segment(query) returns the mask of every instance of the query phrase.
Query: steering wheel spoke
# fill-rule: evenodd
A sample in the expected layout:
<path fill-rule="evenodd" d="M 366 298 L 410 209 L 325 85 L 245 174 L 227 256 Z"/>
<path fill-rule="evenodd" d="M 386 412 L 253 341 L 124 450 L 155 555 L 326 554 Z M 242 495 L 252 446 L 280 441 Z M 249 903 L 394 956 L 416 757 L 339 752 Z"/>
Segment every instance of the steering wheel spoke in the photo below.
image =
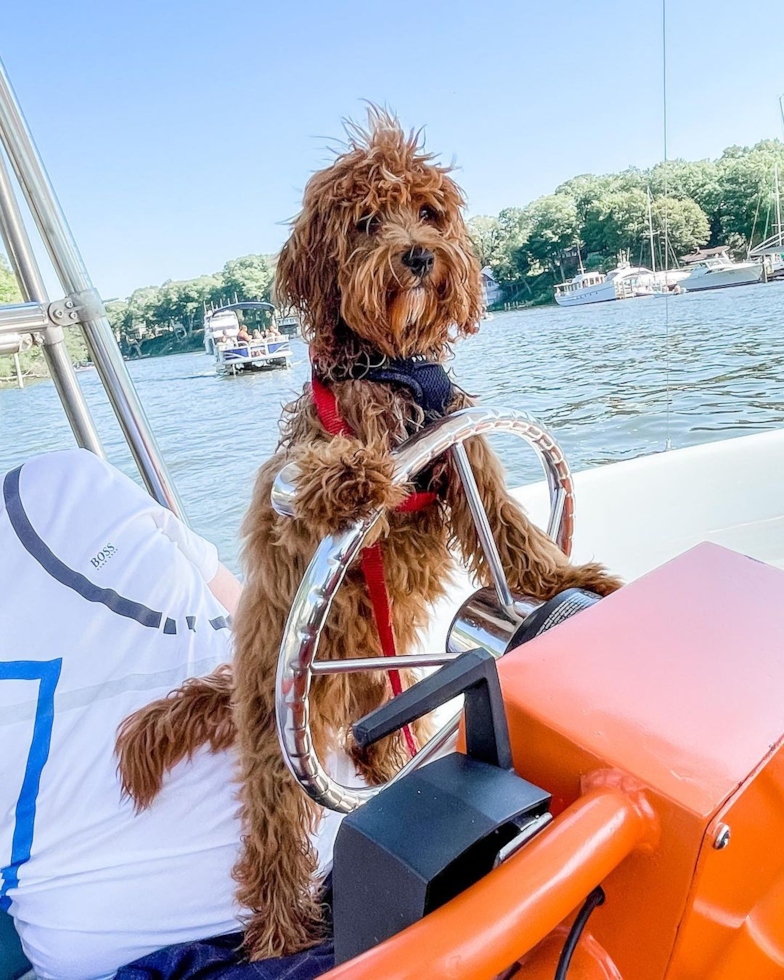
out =
<path fill-rule="evenodd" d="M 384 671 L 401 670 L 441 666 L 452 661 L 458 657 L 460 653 L 443 652 L 431 654 L 414 654 L 388 657 L 353 658 L 345 660 L 314 661 L 311 666 L 311 672 L 314 676 L 336 674 L 352 673 L 366 671 Z"/>
<path fill-rule="evenodd" d="M 501 559 L 477 485 L 475 477 L 464 444 L 458 443 L 450 450 L 456 466 L 458 473 L 477 532 L 501 607 L 510 615 L 514 614 L 514 600 L 505 576 Z"/>

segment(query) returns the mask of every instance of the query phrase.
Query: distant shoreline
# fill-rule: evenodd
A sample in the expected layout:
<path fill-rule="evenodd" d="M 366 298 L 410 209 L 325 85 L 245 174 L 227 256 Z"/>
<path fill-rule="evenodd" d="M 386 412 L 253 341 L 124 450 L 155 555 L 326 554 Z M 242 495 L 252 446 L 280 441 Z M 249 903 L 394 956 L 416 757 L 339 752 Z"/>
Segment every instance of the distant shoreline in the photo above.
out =
<path fill-rule="evenodd" d="M 165 334 L 131 345 L 123 342 L 121 349 L 124 359 L 130 361 L 200 350 L 204 348 L 204 331 L 201 329 L 183 337 L 172 336 L 171 334 Z"/>
<path fill-rule="evenodd" d="M 144 341 L 141 346 L 141 353 L 134 353 L 121 349 L 123 360 L 129 362 L 203 350 L 203 331 L 199 331 L 199 337 L 192 336 L 179 340 L 164 336 L 152 339 L 148 344 L 155 345 L 152 349 L 144 350 Z M 44 357 L 37 357 L 23 369 L 23 380 L 25 385 L 51 379 Z M 0 389 L 18 387 L 16 375 L 12 372 L 6 376 L 0 376 Z M 91 360 L 74 362 L 74 368 L 77 373 L 96 368 Z"/>

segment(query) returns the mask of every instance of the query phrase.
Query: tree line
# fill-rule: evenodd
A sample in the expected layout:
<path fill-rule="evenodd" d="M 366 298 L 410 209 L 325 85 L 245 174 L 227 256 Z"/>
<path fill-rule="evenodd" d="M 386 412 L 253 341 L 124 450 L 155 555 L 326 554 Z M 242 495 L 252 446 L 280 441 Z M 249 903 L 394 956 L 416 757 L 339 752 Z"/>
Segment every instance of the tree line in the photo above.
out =
<path fill-rule="evenodd" d="M 177 281 L 167 280 L 162 285 L 137 288 L 126 300 L 114 300 L 106 303 L 107 314 L 118 341 L 125 350 L 137 350 L 143 338 L 171 332 L 190 337 L 203 327 L 204 310 L 238 301 L 270 301 L 275 262 L 274 257 L 261 254 L 252 254 L 227 261 L 221 271 L 187 280 Z"/>
<path fill-rule="evenodd" d="M 504 300 L 538 303 L 552 300 L 552 285 L 574 275 L 582 261 L 586 269 L 607 271 L 616 264 L 619 254 L 626 254 L 633 264 L 652 265 L 650 229 L 657 268 L 676 264 L 677 259 L 699 247 L 726 245 L 738 256 L 776 231 L 775 173 L 777 163 L 784 192 L 784 142 L 766 139 L 751 147 L 729 146 L 717 160 L 672 160 L 647 169 L 631 167 L 618 173 L 601 175 L 579 174 L 527 205 L 504 208 L 496 217 L 476 216 L 468 224 L 482 266 L 489 266 L 504 289 Z M 237 301 L 270 300 L 275 266 L 275 256 L 252 254 L 230 260 L 217 273 L 135 289 L 127 299 L 107 302 L 107 311 L 114 333 L 126 353 L 139 353 L 142 342 L 155 351 L 155 342 L 173 338 L 197 345 L 205 309 Z M 21 300 L 14 277 L 0 255 L 0 304 Z M 77 361 L 87 356 L 81 338 L 74 335 L 70 342 Z M 38 366 L 39 353 L 35 348 L 23 357 L 25 366 Z M 0 380 L 11 371 L 10 360 L 0 357 Z"/>
<path fill-rule="evenodd" d="M 521 207 L 504 208 L 496 217 L 476 216 L 468 223 L 482 266 L 489 266 L 504 289 L 505 300 L 551 301 L 553 285 L 574 275 L 582 261 L 587 270 L 609 271 L 623 252 L 632 264 L 652 266 L 650 231 L 653 227 L 653 250 L 657 268 L 676 265 L 678 259 L 700 247 L 727 245 L 736 255 L 745 256 L 749 247 L 776 232 L 775 174 L 777 163 L 784 192 L 784 142 L 769 139 L 750 147 L 729 146 L 717 160 L 686 161 L 680 158 L 645 169 L 631 167 L 618 173 L 602 175 L 582 174 L 564 182 L 551 193 Z"/>

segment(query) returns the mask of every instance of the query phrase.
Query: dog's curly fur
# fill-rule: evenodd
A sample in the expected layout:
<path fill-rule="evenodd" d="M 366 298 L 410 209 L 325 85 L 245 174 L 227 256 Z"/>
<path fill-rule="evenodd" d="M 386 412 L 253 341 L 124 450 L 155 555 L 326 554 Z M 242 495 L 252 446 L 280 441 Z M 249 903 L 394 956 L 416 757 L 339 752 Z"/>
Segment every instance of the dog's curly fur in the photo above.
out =
<path fill-rule="evenodd" d="M 245 945 L 252 960 L 289 953 L 311 946 L 320 937 L 321 911 L 312 885 L 317 861 L 309 836 L 318 824 L 317 809 L 294 782 L 281 757 L 274 721 L 274 683 L 279 646 L 292 599 L 319 540 L 348 520 L 383 507 L 376 534 L 383 538 L 386 581 L 399 653 L 410 651 L 432 603 L 444 595 L 456 546 L 480 581 L 488 582 L 488 573 L 470 513 L 450 463 L 443 463 L 432 475 L 441 499 L 420 513 L 394 513 L 404 494 L 393 485 L 390 452 L 423 425 L 423 414 L 406 390 L 350 377 L 358 365 L 417 354 L 443 360 L 453 339 L 475 333 L 481 314 L 480 272 L 462 216 L 463 197 L 447 170 L 424 152 L 417 134 L 404 135 L 394 116 L 372 109 L 367 132 L 351 125 L 347 151 L 308 181 L 301 210 L 277 265 L 277 296 L 300 311 L 316 374 L 333 388 L 342 416 L 355 436 L 331 437 L 320 423 L 310 386 L 284 412 L 282 443 L 260 471 L 243 529 L 246 581 L 235 624 L 236 656 L 232 671 L 224 668 L 208 678 L 191 680 L 167 699 L 149 705 L 125 721 L 117 740 L 123 786 L 141 808 L 150 804 L 169 769 L 204 743 L 217 750 L 237 740 L 244 849 L 235 871 L 239 902 L 251 911 Z M 570 585 L 606 594 L 620 584 L 599 565 L 572 566 L 550 539 L 530 523 L 505 488 L 501 465 L 485 441 L 476 437 L 466 445 L 511 588 L 545 599 Z M 313 683 L 313 732 L 320 757 L 348 737 L 350 723 L 387 700 L 391 693 L 387 674 L 370 673 L 321 677 Z M 363 577 L 355 567 L 336 597 L 322 641 L 322 654 L 331 659 L 382 654 Z M 364 753 L 352 752 L 361 772 L 371 782 L 385 781 L 406 757 L 400 732 Z M 301 471 L 294 519 L 280 518 L 270 506 L 270 492 L 277 472 L 293 460 Z M 418 278 L 401 259 L 415 245 L 434 255 L 432 272 Z M 471 403 L 457 388 L 452 411 Z M 426 729 L 419 722 L 414 731 L 421 741 Z"/>

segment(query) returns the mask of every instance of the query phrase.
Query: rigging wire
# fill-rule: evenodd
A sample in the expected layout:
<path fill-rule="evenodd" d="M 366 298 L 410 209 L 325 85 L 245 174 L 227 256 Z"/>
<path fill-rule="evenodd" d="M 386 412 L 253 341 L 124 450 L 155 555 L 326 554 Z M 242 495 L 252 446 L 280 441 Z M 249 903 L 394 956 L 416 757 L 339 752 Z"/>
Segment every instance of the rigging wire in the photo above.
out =
<path fill-rule="evenodd" d="M 749 260 L 752 248 L 756 226 L 759 214 L 760 207 L 763 194 L 763 190 L 761 188 L 758 198 L 750 237 L 747 249 L 746 259 Z M 767 233 L 767 220 L 766 222 L 765 232 L 761 240 L 764 241 Z M 770 206 L 768 204 L 768 215 L 769 217 Z"/>
<path fill-rule="evenodd" d="M 665 257 L 664 272 L 665 340 L 666 400 L 666 423 L 665 452 L 672 448 L 670 430 L 672 404 L 671 381 L 669 304 L 670 300 L 669 279 L 669 229 L 668 200 L 669 184 L 668 161 L 667 77 L 667 35 L 666 0 L 662 0 L 662 18 L 661 22 L 662 42 L 662 101 L 663 137 L 664 195 L 665 199 L 664 216 L 664 251 Z"/>

